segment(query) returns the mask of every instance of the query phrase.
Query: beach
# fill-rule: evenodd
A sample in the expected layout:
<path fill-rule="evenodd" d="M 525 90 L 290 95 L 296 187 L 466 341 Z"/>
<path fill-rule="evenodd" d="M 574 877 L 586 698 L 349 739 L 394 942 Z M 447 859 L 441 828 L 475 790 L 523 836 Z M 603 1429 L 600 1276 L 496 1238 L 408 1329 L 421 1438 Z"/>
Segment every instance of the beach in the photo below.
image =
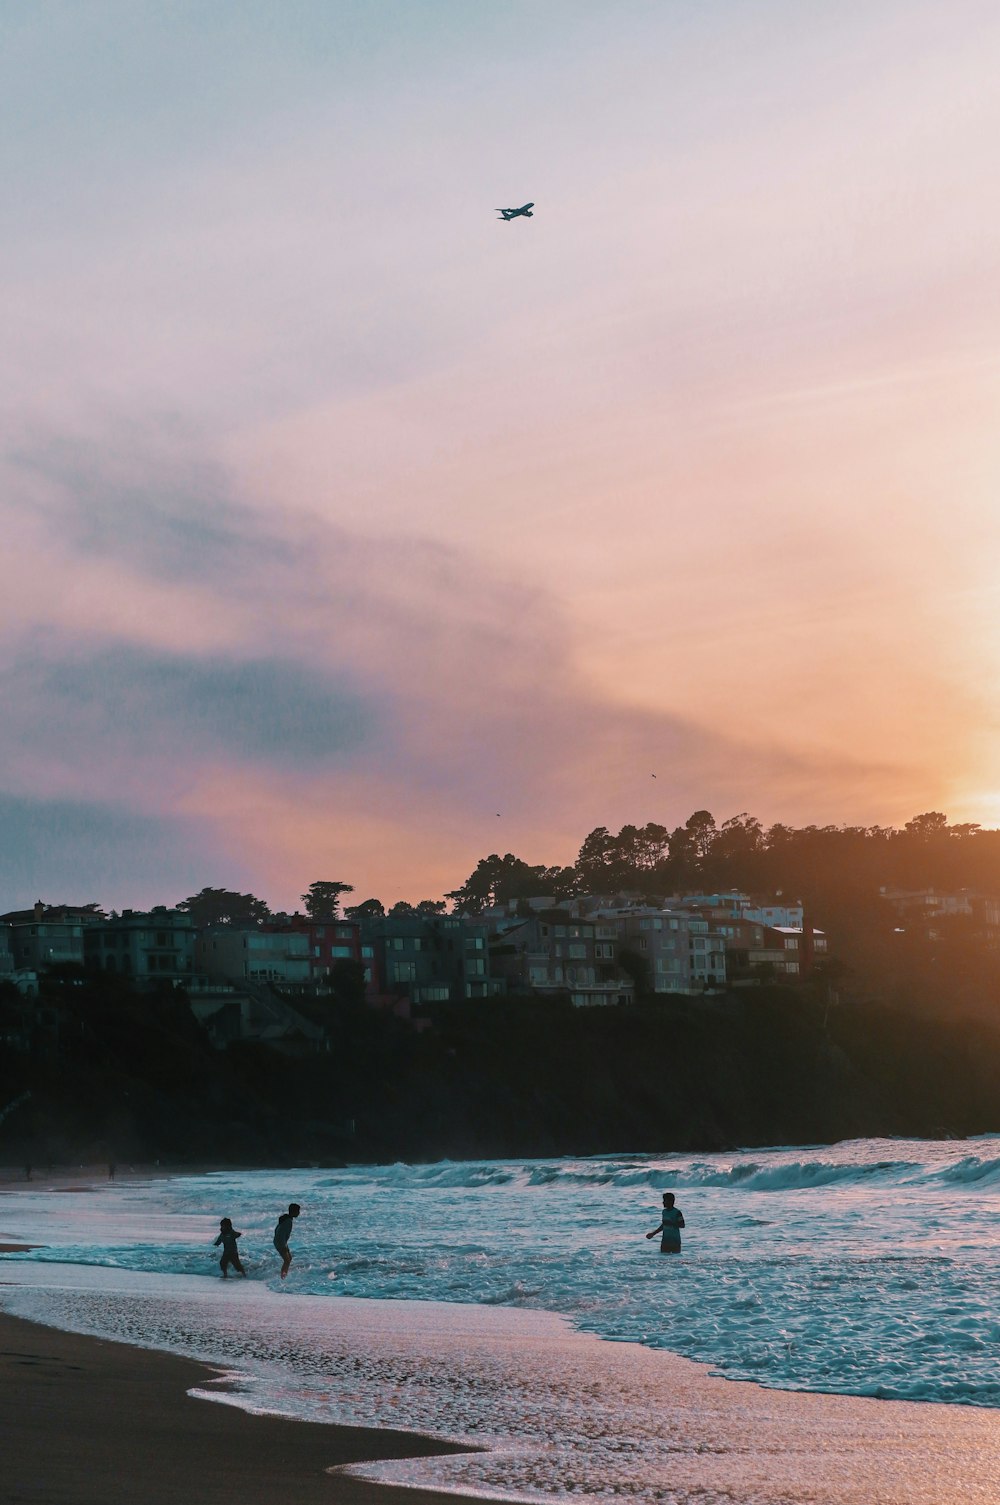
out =
<path fill-rule="evenodd" d="M 387 1501 L 387 1486 L 427 1500 L 614 1501 L 626 1505 L 993 1505 L 1000 1496 L 1000 1407 L 991 1402 L 1000 1334 L 992 1310 L 995 1145 L 924 1145 L 850 1146 L 840 1151 L 759 1153 L 752 1163 L 621 1160 L 360 1167 L 333 1172 L 222 1172 L 164 1179 L 137 1173 L 116 1184 L 85 1170 L 0 1189 L 0 1399 L 9 1437 L 4 1474 L 14 1502 L 184 1501 L 234 1489 L 243 1500 Z M 682 1189 L 689 1220 L 683 1259 L 665 1261 L 644 1240 L 643 1202 L 665 1174 Z M 239 1210 L 250 1279 L 220 1281 L 214 1237 L 219 1209 Z M 268 1233 L 287 1186 L 304 1201 L 291 1276 L 282 1283 Z M 680 1352 L 694 1332 L 709 1335 L 718 1327 L 718 1352 L 770 1377 L 768 1386 Z M 897 1397 L 885 1397 L 870 1359 L 851 1358 L 863 1341 L 874 1356 L 896 1354 L 886 1373 Z M 775 1386 L 774 1379 L 813 1371 L 820 1383 Z M 865 1373 L 872 1389 L 824 1394 Z M 957 1378 L 977 1403 L 952 1403 Z"/>
<path fill-rule="evenodd" d="M 250 1413 L 189 1394 L 218 1384 L 218 1372 L 189 1359 L 57 1330 L 0 1313 L 0 1402 L 5 1420 L 4 1497 L 12 1505 L 170 1505 L 226 1496 L 250 1505 L 286 1498 L 302 1505 L 386 1505 L 388 1487 L 342 1470 L 444 1456 L 465 1451 L 408 1431 L 321 1424 Z M 661 1366 L 664 1381 L 662 1423 L 671 1440 L 674 1465 L 661 1481 L 656 1497 L 670 1505 L 994 1505 L 1000 1494 L 1000 1420 L 994 1412 L 963 1408 L 784 1393 L 713 1379 L 698 1366 L 652 1354 L 629 1354 L 628 1345 L 600 1345 L 611 1365 L 593 1381 L 626 1383 L 632 1359 Z M 406 1497 L 414 1505 L 451 1505 L 472 1495 L 408 1487 Z M 566 1353 L 566 1377 L 576 1385 L 586 1378 Z M 607 1498 L 629 1498 L 628 1488 L 609 1488 Z M 479 1492 L 504 1498 L 497 1486 Z"/>
<path fill-rule="evenodd" d="M 368 1505 L 386 1498 L 384 1489 L 367 1481 L 325 1471 L 346 1464 L 448 1451 L 447 1446 L 407 1432 L 334 1426 L 252 1415 L 236 1408 L 192 1398 L 187 1390 L 210 1383 L 215 1376 L 206 1366 L 172 1355 L 71 1334 L 0 1314 L 0 1395 L 4 1419 L 3 1498 L 10 1505 L 164 1505 L 228 1498 L 248 1505 L 285 1499 L 300 1505 Z M 454 1505 L 455 1495 L 413 1492 L 424 1505 Z"/>

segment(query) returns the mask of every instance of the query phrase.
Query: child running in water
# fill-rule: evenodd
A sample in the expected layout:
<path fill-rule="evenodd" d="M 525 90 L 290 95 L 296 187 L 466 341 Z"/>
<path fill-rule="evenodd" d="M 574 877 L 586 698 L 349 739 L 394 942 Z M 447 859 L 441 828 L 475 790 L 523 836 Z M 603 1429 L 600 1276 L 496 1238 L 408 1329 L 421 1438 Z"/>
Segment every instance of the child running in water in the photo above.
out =
<path fill-rule="evenodd" d="M 287 1212 L 280 1216 L 276 1225 L 273 1238 L 274 1246 L 282 1259 L 282 1264 L 280 1274 L 282 1281 L 286 1278 L 293 1256 L 288 1246 L 288 1240 L 294 1227 L 294 1219 L 298 1217 L 301 1210 L 298 1203 L 290 1203 Z"/>
<path fill-rule="evenodd" d="M 681 1211 L 674 1206 L 675 1196 L 671 1193 L 664 1193 L 662 1200 L 663 1205 L 660 1225 L 645 1236 L 650 1240 L 660 1233 L 661 1237 L 660 1253 L 681 1253 L 680 1229 L 685 1228 L 685 1221 Z"/>
<path fill-rule="evenodd" d="M 225 1217 L 220 1220 L 220 1233 L 214 1242 L 215 1246 L 222 1246 L 223 1251 L 220 1263 L 223 1278 L 228 1278 L 228 1268 L 230 1264 L 242 1276 L 246 1279 L 246 1272 L 241 1262 L 237 1247 L 237 1240 L 243 1236 L 242 1232 L 234 1231 L 231 1218 Z"/>

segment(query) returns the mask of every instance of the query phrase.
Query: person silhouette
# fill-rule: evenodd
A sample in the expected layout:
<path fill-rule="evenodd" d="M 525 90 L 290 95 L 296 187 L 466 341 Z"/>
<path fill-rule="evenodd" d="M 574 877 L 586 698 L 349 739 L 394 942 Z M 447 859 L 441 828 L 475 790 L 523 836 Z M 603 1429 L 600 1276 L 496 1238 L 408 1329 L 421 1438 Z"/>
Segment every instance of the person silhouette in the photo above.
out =
<path fill-rule="evenodd" d="M 300 1215 L 301 1207 L 296 1203 L 290 1203 L 287 1213 L 281 1215 L 275 1227 L 273 1240 L 275 1248 L 282 1258 L 282 1265 L 280 1274 L 282 1281 L 286 1278 L 293 1256 L 288 1246 L 288 1240 L 294 1227 L 294 1219 Z"/>
<path fill-rule="evenodd" d="M 241 1262 L 236 1241 L 242 1237 L 242 1233 L 234 1230 L 231 1219 L 225 1217 L 220 1220 L 220 1233 L 213 1243 L 217 1248 L 221 1243 L 223 1251 L 220 1263 L 223 1278 L 228 1278 L 228 1268 L 230 1264 L 242 1276 L 246 1279 L 246 1272 Z"/>
<path fill-rule="evenodd" d="M 663 1194 L 662 1201 L 663 1205 L 660 1225 L 645 1236 L 649 1240 L 660 1234 L 661 1238 L 660 1253 L 681 1253 L 680 1229 L 686 1227 L 683 1215 L 675 1205 L 675 1195 L 668 1192 Z"/>

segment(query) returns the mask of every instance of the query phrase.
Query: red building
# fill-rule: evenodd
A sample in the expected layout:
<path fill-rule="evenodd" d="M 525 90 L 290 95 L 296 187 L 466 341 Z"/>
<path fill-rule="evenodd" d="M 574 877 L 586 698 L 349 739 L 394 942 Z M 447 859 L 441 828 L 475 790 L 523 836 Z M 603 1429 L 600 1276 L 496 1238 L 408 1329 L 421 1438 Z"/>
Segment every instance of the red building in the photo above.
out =
<path fill-rule="evenodd" d="M 362 962 L 360 928 L 358 923 L 340 918 L 328 920 L 316 920 L 309 916 L 297 913 L 292 915 L 278 928 L 287 929 L 306 934 L 309 938 L 309 946 L 311 975 L 314 981 L 321 981 L 328 977 L 335 963 L 342 960 Z"/>

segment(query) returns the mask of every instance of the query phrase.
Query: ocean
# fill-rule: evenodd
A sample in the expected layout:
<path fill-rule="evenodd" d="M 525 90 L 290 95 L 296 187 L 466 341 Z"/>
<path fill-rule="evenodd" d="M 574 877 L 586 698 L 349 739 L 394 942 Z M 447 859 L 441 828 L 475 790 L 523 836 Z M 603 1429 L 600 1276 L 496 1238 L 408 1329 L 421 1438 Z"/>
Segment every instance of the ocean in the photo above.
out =
<path fill-rule="evenodd" d="M 0 1237 L 48 1246 L 3 1258 L 2 1308 L 62 1327 L 186 1354 L 218 1365 L 231 1379 L 217 1398 L 254 1409 L 335 1421 L 408 1428 L 477 1444 L 490 1452 L 371 1471 L 373 1477 L 534 1500 L 573 1493 L 662 1499 L 671 1446 L 662 1400 L 682 1359 L 766 1388 L 1000 1409 L 1000 1137 L 960 1141 L 877 1140 L 708 1155 L 640 1155 L 216 1173 L 104 1185 L 76 1193 L 12 1187 L 0 1199 Z M 686 1221 L 681 1256 L 665 1256 L 643 1236 L 657 1225 L 662 1191 L 673 1191 Z M 249 1279 L 221 1282 L 213 1240 L 223 1214 L 234 1219 Z M 300 1203 L 289 1279 L 281 1283 L 270 1234 L 289 1201 Z"/>

